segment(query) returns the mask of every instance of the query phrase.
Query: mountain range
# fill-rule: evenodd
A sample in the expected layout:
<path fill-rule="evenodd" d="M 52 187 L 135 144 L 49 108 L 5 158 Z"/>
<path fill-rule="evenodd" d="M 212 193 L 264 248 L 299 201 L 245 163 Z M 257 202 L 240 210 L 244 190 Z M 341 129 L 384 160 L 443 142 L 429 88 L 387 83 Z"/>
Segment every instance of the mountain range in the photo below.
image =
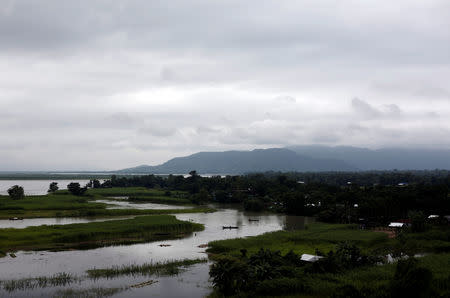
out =
<path fill-rule="evenodd" d="M 428 149 L 413 149 L 387 148 L 375 150 L 363 148 L 344 146 L 333 147 L 316 145 L 309 145 L 305 146 L 292 146 L 284 148 L 257 149 L 249 151 L 201 152 L 187 156 L 174 158 L 160 165 L 153 166 L 145 165 L 125 169 L 115 172 L 122 173 L 174 174 L 183 174 L 195 169 L 198 173 L 209 174 L 241 174 L 255 172 L 277 171 L 286 172 L 295 171 L 299 172 L 342 171 L 395 170 L 419 170 L 450 169 L 450 150 Z"/>

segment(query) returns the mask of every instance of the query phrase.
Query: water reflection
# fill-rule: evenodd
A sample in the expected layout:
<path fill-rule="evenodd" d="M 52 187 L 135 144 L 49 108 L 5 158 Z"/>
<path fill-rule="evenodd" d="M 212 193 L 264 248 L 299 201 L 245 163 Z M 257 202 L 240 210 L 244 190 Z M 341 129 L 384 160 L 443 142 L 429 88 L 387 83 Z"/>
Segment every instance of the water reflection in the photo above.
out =
<path fill-rule="evenodd" d="M 92 202 L 96 202 L 109 204 L 112 205 L 106 208 L 109 209 L 159 209 L 157 210 L 164 209 L 180 209 L 193 208 L 190 206 L 186 206 L 172 205 L 153 203 L 131 202 L 124 200 L 114 200 L 103 199 L 99 200 L 92 201 Z M 117 197 L 120 198 L 124 198 L 122 197 Z"/>
<path fill-rule="evenodd" d="M 191 221 L 204 224 L 206 229 L 181 239 L 155 242 L 125 246 L 116 246 L 93 249 L 84 251 L 40 252 L 16 252 L 16 259 L 9 256 L 0 259 L 0 279 L 9 279 L 43 275 L 48 276 L 60 272 L 68 272 L 78 275 L 84 275 L 85 270 L 92 268 L 102 268 L 116 265 L 141 264 L 145 262 L 153 262 L 189 258 L 206 258 L 205 248 L 200 246 L 214 240 L 251 236 L 257 235 L 267 232 L 285 229 L 304 228 L 312 219 L 304 217 L 262 213 L 247 213 L 240 210 L 225 208 L 212 213 L 176 214 L 177 219 Z M 99 280 L 95 282 L 86 280 L 76 287 L 87 288 L 92 286 L 99 287 L 120 287 L 127 286 L 152 279 L 157 279 L 158 283 L 144 288 L 132 290 L 133 297 L 146 297 L 150 295 L 159 295 L 163 297 L 200 297 L 207 294 L 211 285 L 208 279 L 209 264 L 199 264 L 179 276 L 154 278 L 138 277 L 126 277 L 110 280 Z M 50 293 L 48 288 L 27 293 L 28 296 L 33 295 L 40 296 L 44 293 Z M 131 291 L 127 291 L 117 294 L 117 297 L 131 297 Z M 239 229 L 223 230 L 222 226 L 237 226 Z M 164 247 L 158 246 L 161 244 L 169 245 Z"/>

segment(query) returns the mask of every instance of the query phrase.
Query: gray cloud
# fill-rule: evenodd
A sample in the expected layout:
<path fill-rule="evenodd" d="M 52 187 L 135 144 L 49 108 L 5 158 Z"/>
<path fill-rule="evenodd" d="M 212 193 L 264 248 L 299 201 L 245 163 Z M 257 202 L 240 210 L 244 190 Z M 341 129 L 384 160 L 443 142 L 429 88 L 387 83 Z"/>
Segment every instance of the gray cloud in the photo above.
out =
<path fill-rule="evenodd" d="M 449 148 L 450 108 L 448 81 L 450 74 L 449 2 L 444 0 L 420 1 L 353 1 L 311 0 L 298 2 L 260 1 L 236 1 L 176 0 L 172 3 L 140 0 L 113 2 L 98 0 L 65 1 L 51 0 L 36 1 L 4 0 L 0 6 L 0 104 L 1 170 L 56 169 L 113 169 L 145 163 L 156 164 L 174 156 L 205 150 L 249 149 L 294 144 L 317 143 L 371 147 L 391 146 L 437 146 Z"/>
<path fill-rule="evenodd" d="M 381 116 L 381 112 L 376 109 L 366 102 L 357 98 L 353 98 L 351 104 L 352 102 L 352 107 L 355 111 L 357 113 L 366 118 L 376 118 L 380 116 Z"/>

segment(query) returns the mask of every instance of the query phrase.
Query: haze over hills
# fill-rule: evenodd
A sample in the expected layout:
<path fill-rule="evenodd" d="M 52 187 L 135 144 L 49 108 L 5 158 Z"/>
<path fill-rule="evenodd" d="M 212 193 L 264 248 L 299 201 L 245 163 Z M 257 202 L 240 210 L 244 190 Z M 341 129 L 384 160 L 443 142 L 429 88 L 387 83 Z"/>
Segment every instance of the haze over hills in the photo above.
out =
<path fill-rule="evenodd" d="M 280 171 L 286 172 L 291 171 L 352 171 L 358 169 L 342 161 L 331 159 L 317 159 L 295 153 L 294 151 L 282 148 L 273 148 L 271 149 L 258 149 L 251 151 L 200 152 L 189 156 L 174 158 L 158 166 L 152 166 L 144 165 L 119 171 L 122 173 L 155 173 L 153 174 L 187 173 L 193 169 L 200 173 L 223 174 L 241 174 L 251 172 Z"/>
<path fill-rule="evenodd" d="M 450 169 L 450 150 L 440 149 L 412 149 L 390 148 L 385 148 L 374 150 L 363 148 L 344 146 L 338 146 L 334 147 L 315 145 L 306 145 L 304 146 L 291 146 L 287 148 L 294 151 L 299 154 L 320 159 L 327 159 L 331 158 L 343 161 L 361 170 L 427 170 L 442 169 L 446 170 Z"/>
<path fill-rule="evenodd" d="M 412 149 L 384 149 L 372 150 L 363 148 L 343 146 L 333 147 L 314 145 L 306 146 L 292 146 L 285 148 L 257 149 L 252 151 L 199 152 L 185 157 L 177 157 L 157 166 L 142 165 L 117 171 L 119 173 L 177 174 L 186 173 L 194 169 L 199 173 L 222 174 L 240 174 L 252 172 L 280 171 L 284 172 L 293 171 L 301 172 L 314 171 L 355 171 L 378 170 L 419 170 L 450 169 L 450 150 Z"/>

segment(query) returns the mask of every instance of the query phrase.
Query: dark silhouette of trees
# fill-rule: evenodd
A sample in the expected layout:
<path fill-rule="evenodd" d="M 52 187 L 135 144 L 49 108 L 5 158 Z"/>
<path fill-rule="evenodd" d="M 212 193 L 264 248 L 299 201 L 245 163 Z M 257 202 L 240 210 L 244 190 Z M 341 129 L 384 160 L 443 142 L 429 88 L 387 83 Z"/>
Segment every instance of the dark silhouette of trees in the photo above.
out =
<path fill-rule="evenodd" d="M 8 193 L 11 199 L 17 200 L 20 199 L 24 198 L 24 191 L 23 187 L 18 185 L 14 185 L 8 189 Z"/>
<path fill-rule="evenodd" d="M 87 189 L 88 188 L 84 187 L 82 188 L 79 183 L 73 182 L 67 185 L 67 187 L 68 191 L 72 194 L 78 196 L 80 196 L 84 194 Z"/>
<path fill-rule="evenodd" d="M 48 193 L 53 193 L 57 191 L 59 189 L 58 184 L 57 182 L 51 182 L 49 186 Z"/>

